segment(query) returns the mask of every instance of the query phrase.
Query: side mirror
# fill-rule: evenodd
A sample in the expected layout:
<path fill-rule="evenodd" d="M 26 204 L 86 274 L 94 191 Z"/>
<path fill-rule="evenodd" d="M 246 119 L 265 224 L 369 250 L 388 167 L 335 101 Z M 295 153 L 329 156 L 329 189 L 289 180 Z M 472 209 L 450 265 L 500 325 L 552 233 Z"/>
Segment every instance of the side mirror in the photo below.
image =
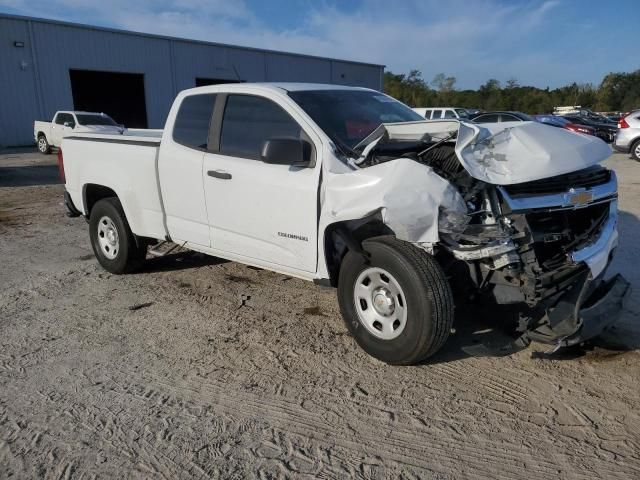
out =
<path fill-rule="evenodd" d="M 70 127 L 71 125 L 71 123 L 69 122 L 64 122 L 63 125 L 65 127 Z"/>
<path fill-rule="evenodd" d="M 302 167 L 309 167 L 313 166 L 311 162 L 312 150 L 311 144 L 305 140 L 289 138 L 273 138 L 264 142 L 261 153 L 261 160 L 266 163 L 273 164 L 286 165 Z"/>

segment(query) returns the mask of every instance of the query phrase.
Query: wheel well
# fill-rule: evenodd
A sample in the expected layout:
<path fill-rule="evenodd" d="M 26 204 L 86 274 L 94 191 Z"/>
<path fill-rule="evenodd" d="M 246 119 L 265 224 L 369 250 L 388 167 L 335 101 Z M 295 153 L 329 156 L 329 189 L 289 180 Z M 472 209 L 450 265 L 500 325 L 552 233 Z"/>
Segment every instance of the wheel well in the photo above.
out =
<path fill-rule="evenodd" d="M 360 219 L 337 222 L 328 226 L 325 230 L 324 235 L 324 253 L 331 286 L 337 287 L 341 263 L 348 250 L 355 250 L 356 252 L 366 254 L 362 249 L 362 242 L 367 239 L 383 235 L 396 235 L 389 227 L 383 223 L 380 212 L 367 217 Z"/>
<path fill-rule="evenodd" d="M 46 135 L 43 133 L 45 132 L 39 131 L 37 134 L 38 139 L 40 136 L 44 136 L 46 140 Z"/>
<path fill-rule="evenodd" d="M 116 197 L 117 199 L 117 194 L 111 189 L 107 187 L 101 185 L 93 184 L 86 184 L 83 188 L 83 201 L 85 209 L 85 216 L 88 218 L 90 215 L 92 209 L 96 202 L 102 199 L 112 197 Z"/>

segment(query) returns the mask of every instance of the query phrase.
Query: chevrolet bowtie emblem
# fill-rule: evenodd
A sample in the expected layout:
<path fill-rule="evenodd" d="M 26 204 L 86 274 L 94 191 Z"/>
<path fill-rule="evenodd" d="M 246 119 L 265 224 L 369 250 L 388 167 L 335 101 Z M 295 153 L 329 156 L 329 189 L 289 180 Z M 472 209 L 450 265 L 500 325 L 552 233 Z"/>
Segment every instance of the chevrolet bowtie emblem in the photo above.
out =
<path fill-rule="evenodd" d="M 567 194 L 565 204 L 567 205 L 578 206 L 583 205 L 589 203 L 593 200 L 593 193 L 589 191 L 581 191 L 583 192 L 569 193 Z"/>

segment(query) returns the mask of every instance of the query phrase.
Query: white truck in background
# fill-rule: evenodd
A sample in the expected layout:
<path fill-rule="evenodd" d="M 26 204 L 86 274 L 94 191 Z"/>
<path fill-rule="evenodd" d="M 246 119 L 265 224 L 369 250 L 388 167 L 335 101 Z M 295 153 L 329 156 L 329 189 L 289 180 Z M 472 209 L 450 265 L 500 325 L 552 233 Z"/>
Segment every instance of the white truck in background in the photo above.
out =
<path fill-rule="evenodd" d="M 63 137 L 73 134 L 80 133 L 97 133 L 122 134 L 126 128 L 122 125 L 118 124 L 110 117 L 103 113 L 76 111 L 57 111 L 51 122 L 39 121 L 34 121 L 34 138 L 38 149 L 42 154 L 47 154 L 51 152 L 51 147 L 59 147 Z"/>
<path fill-rule="evenodd" d="M 579 344 L 597 335 L 617 319 L 630 286 L 619 274 L 607 280 L 604 275 L 617 243 L 617 185 L 615 173 L 599 165 L 611 152 L 601 140 L 528 121 L 506 129 L 499 124 L 482 126 L 456 120 L 426 121 L 406 106 L 375 90 L 330 85 L 245 83 L 202 87 L 183 91 L 176 98 L 161 136 L 75 133 L 62 139 L 61 166 L 66 176 L 65 202 L 70 215 L 88 218 L 91 245 L 100 264 L 115 275 L 139 268 L 150 245 L 172 242 L 203 253 L 337 287 L 339 304 L 347 327 L 360 346 L 371 355 L 390 364 L 413 364 L 438 352 L 450 334 L 454 317 L 454 299 L 482 297 L 520 313 L 513 321 L 514 345 L 525 346 L 533 339 L 561 347 Z"/>

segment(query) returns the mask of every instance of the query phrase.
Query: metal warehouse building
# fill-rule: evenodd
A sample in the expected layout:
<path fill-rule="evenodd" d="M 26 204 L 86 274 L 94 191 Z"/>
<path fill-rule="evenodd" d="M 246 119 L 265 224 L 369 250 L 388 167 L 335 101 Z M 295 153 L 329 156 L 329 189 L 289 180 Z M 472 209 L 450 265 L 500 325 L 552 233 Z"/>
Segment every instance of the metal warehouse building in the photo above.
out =
<path fill-rule="evenodd" d="M 8 146 L 33 144 L 33 120 L 49 120 L 57 110 L 81 110 L 105 112 L 117 121 L 130 127 L 149 128 L 162 128 L 175 95 L 183 89 L 215 83 L 281 81 L 314 82 L 362 86 L 381 90 L 384 66 L 379 65 L 189 40 L 3 14 L 0 18 L 0 145 Z"/>

